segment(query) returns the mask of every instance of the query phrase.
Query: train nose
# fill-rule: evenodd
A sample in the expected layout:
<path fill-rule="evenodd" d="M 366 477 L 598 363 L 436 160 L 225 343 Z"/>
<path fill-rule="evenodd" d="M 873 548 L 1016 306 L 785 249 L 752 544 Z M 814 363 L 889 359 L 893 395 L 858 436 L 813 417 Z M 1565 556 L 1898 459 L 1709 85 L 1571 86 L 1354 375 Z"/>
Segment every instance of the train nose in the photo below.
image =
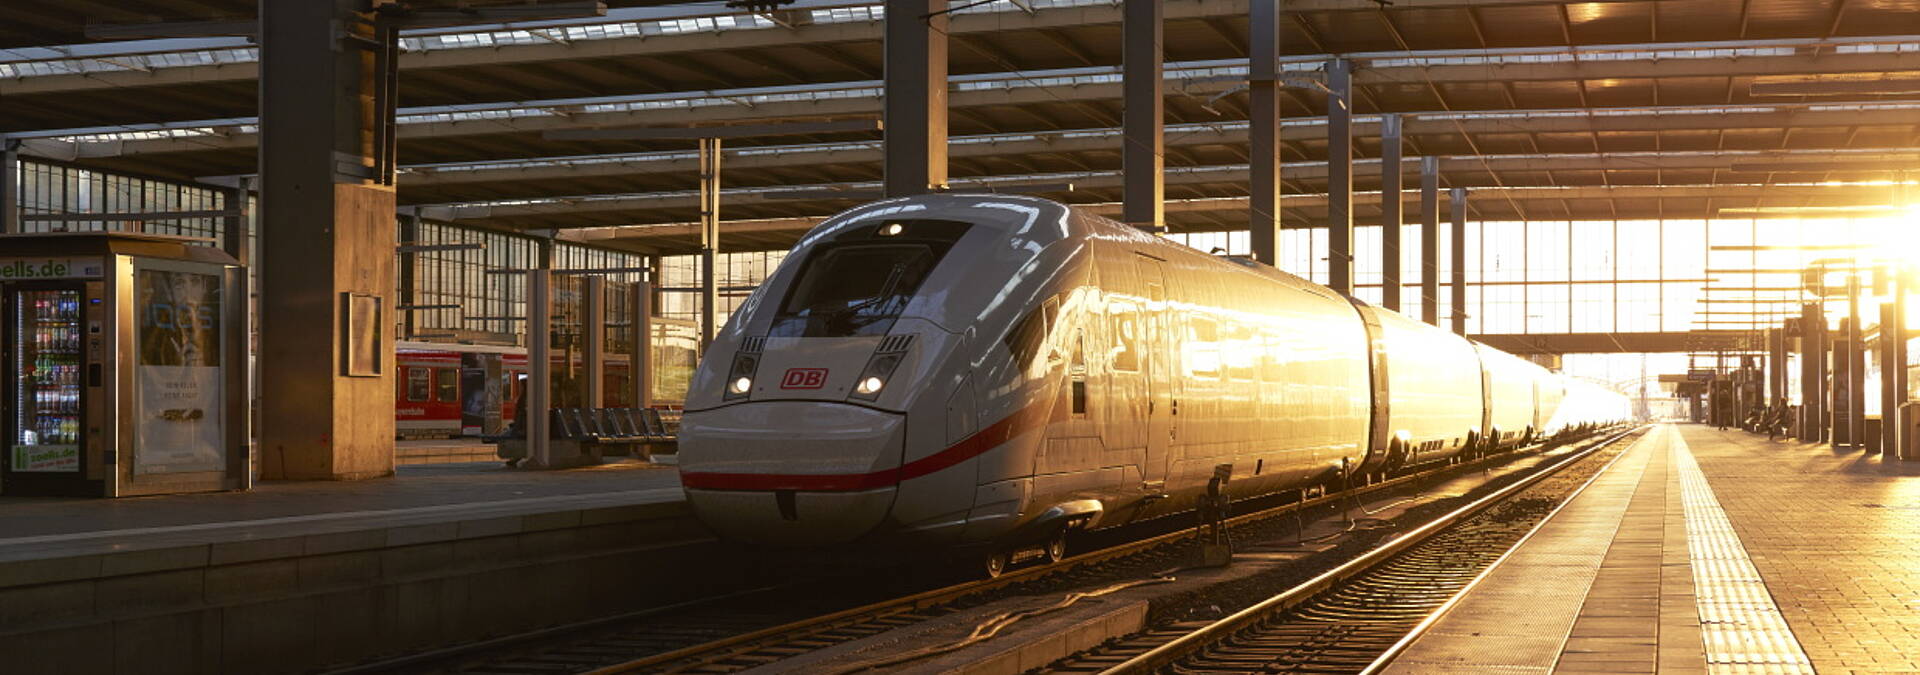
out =
<path fill-rule="evenodd" d="M 686 414 L 681 424 L 679 458 L 682 483 L 693 513 L 724 539 L 748 543 L 779 545 L 847 544 L 885 524 L 893 505 L 904 444 L 904 416 L 848 404 L 805 401 L 767 401 L 740 404 Z"/>

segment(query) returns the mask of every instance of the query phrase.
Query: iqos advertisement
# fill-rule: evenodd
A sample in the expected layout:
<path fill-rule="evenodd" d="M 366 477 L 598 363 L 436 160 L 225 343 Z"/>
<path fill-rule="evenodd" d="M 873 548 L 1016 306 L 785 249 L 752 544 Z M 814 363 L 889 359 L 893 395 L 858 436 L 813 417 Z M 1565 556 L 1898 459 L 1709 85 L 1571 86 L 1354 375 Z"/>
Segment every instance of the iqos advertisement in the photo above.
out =
<path fill-rule="evenodd" d="M 137 474 L 176 473 L 223 470 L 225 461 L 221 310 L 223 278 L 219 275 L 154 266 L 135 270 L 137 365 L 136 440 L 133 471 Z"/>

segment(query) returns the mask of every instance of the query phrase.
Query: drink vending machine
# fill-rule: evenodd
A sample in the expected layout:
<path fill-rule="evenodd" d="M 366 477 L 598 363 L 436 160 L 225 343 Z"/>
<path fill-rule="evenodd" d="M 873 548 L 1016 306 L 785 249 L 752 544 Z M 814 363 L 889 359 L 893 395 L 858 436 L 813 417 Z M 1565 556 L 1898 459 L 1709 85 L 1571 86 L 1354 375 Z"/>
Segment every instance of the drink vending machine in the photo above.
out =
<path fill-rule="evenodd" d="M 0 236 L 0 349 L 6 389 L 0 397 L 0 495 L 124 496 L 247 488 L 251 486 L 250 390 L 245 349 L 248 342 L 244 269 L 224 252 L 197 238 L 128 233 L 54 233 Z"/>

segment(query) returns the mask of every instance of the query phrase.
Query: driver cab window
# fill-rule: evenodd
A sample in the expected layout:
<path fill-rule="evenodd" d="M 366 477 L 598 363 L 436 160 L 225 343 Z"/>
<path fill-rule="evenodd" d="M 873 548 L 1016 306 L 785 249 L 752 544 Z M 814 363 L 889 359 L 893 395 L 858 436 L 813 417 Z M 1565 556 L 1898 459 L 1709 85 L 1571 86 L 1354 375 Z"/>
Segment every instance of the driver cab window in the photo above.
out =
<path fill-rule="evenodd" d="M 769 335 L 783 337 L 845 337 L 886 335 L 921 285 L 968 225 L 949 221 L 886 221 L 854 227 L 811 251 L 780 307 Z"/>

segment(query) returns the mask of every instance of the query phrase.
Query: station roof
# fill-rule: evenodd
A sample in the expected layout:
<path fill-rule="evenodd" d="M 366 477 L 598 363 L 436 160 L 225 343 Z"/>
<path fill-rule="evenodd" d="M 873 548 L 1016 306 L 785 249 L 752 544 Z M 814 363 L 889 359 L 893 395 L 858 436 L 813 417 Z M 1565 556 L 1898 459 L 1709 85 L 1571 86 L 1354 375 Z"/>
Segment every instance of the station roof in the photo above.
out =
<path fill-rule="evenodd" d="M 1682 218 L 1888 203 L 1890 188 L 1870 182 L 1898 177 L 1920 157 L 1920 104 L 1907 100 L 1920 82 L 1920 0 L 1677 0 L 1565 3 L 1530 0 L 1290 0 L 1283 38 L 1286 71 L 1296 79 L 1283 106 L 1287 224 L 1307 227 L 1325 216 L 1325 96 L 1312 82 L 1331 54 L 1355 63 L 1357 190 L 1378 190 L 1378 115 L 1403 115 L 1409 157 L 1440 155 L 1443 187 L 1474 187 L 1469 206 L 1480 219 Z M 551 130 L 878 119 L 882 13 L 876 3 L 803 0 L 775 14 L 744 14 L 717 3 L 609 2 L 606 17 L 407 30 L 402 63 L 399 202 L 435 217 L 503 229 L 566 229 L 664 253 L 695 246 L 694 158 L 690 141 L 554 141 Z M 1 31 L 0 132 L 25 140 L 27 153 L 67 163 L 175 178 L 202 179 L 251 174 L 256 164 L 257 50 L 245 35 L 58 45 L 136 21 L 248 21 L 255 3 L 230 0 L 147 0 L 113 5 L 28 0 L 0 6 Z M 951 21 L 951 168 L 956 188 L 1027 191 L 1118 212 L 1120 9 L 1110 0 L 1005 0 L 956 12 Z M 1244 91 L 1248 0 L 1168 0 L 1166 5 L 1168 221 L 1177 231 L 1245 228 L 1247 105 Z M 865 198 L 881 176 L 878 132 L 845 132 L 733 141 L 724 160 L 723 234 L 730 248 L 783 248 L 819 218 Z M 1354 197 L 1361 222 L 1377 218 L 1377 194 Z"/>

